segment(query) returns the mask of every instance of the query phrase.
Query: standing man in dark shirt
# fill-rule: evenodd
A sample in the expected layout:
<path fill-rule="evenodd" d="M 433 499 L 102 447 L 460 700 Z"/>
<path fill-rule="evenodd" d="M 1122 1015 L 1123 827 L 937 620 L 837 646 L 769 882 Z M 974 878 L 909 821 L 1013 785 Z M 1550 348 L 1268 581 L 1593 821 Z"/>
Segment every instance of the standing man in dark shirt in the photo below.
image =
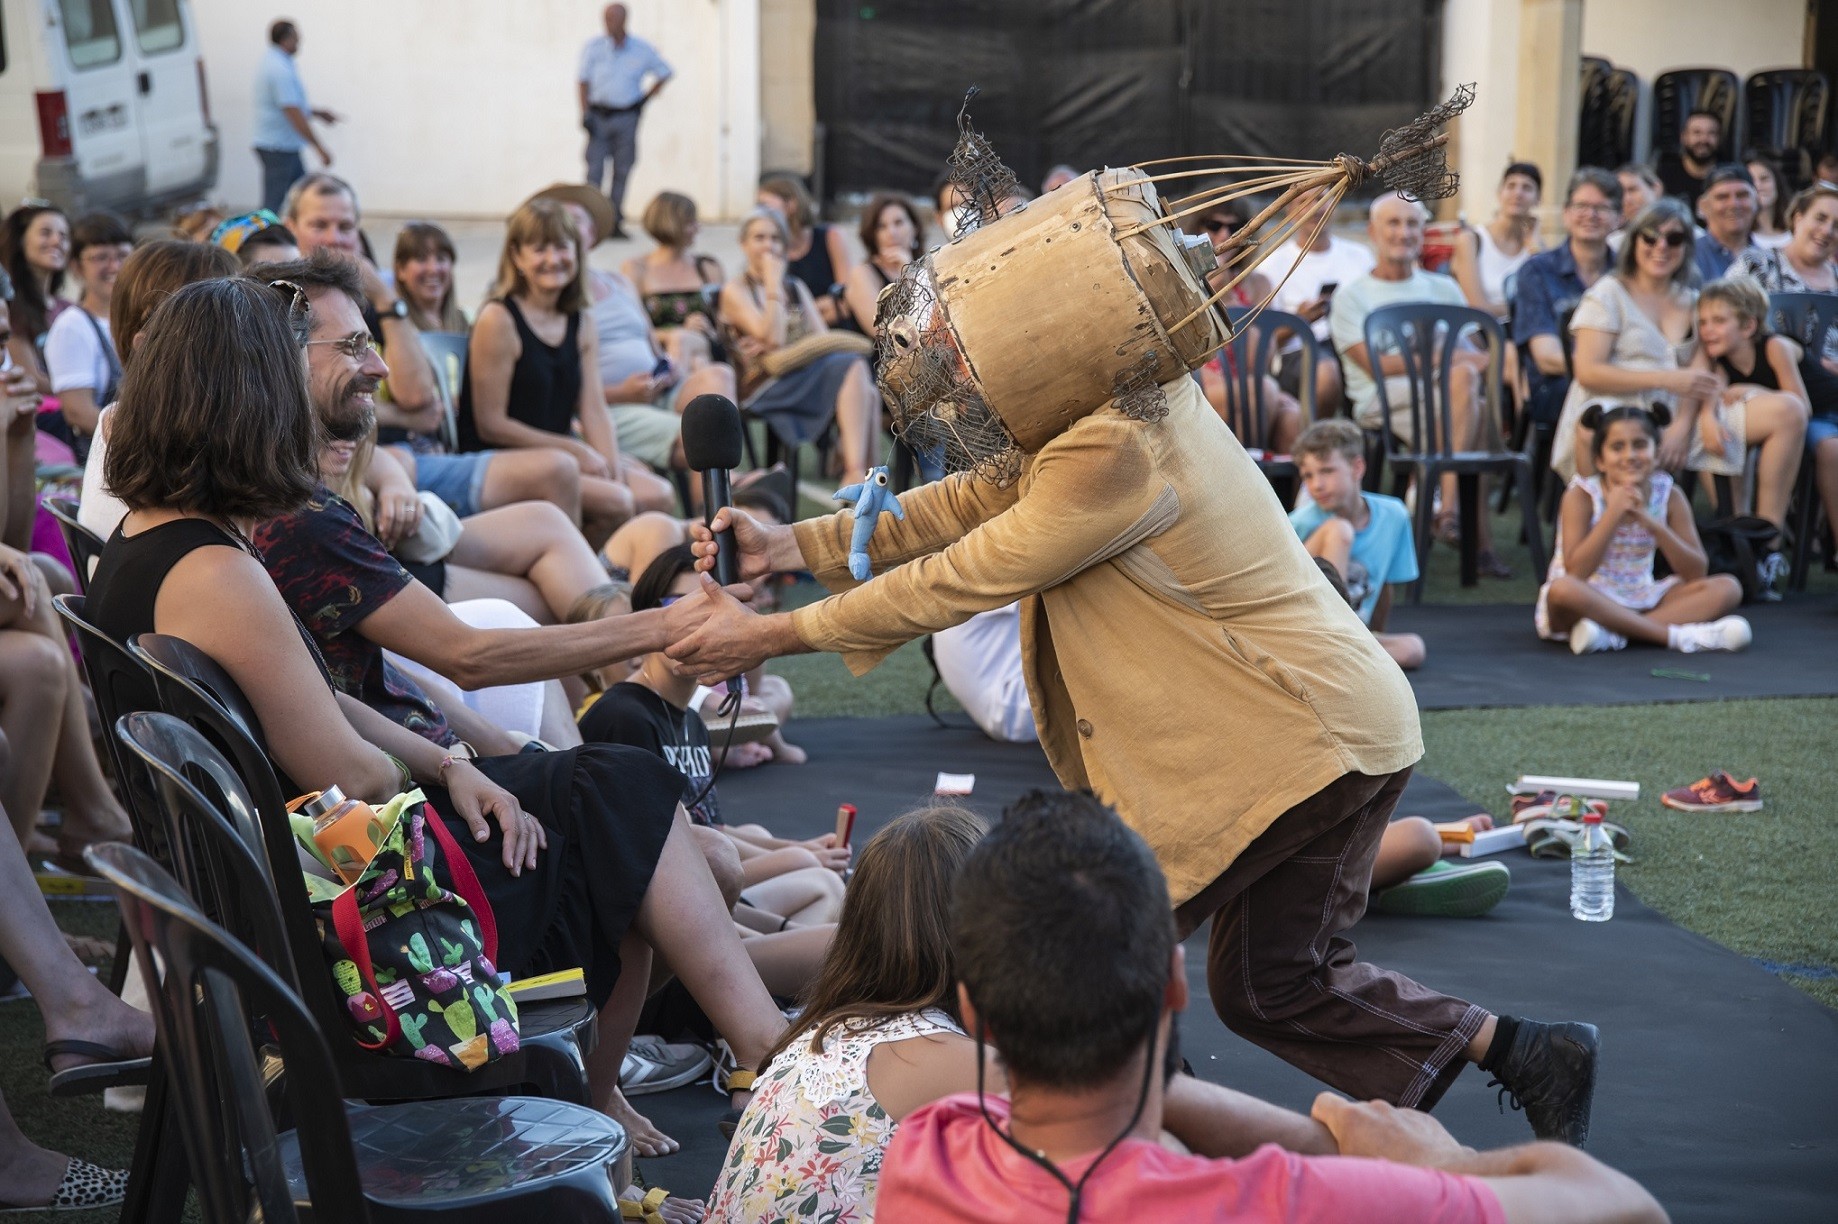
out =
<path fill-rule="evenodd" d="M 613 162 L 611 184 L 608 193 L 616 218 L 609 237 L 622 240 L 628 236 L 623 227 L 623 197 L 636 153 L 636 134 L 642 110 L 674 73 L 650 43 L 626 32 L 627 6 L 616 3 L 607 6 L 603 13 L 606 35 L 590 39 L 584 47 L 577 76 L 583 126 L 588 134 L 586 180 L 598 190 L 603 184 L 607 159 Z"/>
<path fill-rule="evenodd" d="M 1662 158 L 1658 167 L 1659 174 L 1667 194 L 1681 198 L 1695 214 L 1697 200 L 1704 188 L 1704 182 L 1715 165 L 1723 134 L 1722 119 L 1709 111 L 1695 110 L 1687 116 L 1676 158 Z"/>

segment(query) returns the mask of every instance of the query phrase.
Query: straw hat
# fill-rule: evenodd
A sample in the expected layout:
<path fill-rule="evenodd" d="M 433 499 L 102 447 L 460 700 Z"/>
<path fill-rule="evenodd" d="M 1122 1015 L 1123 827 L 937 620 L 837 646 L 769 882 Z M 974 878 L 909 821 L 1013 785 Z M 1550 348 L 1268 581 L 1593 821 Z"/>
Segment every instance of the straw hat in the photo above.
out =
<path fill-rule="evenodd" d="M 572 203 L 584 209 L 592 219 L 596 232 L 596 246 L 610 236 L 617 223 L 617 219 L 611 204 L 605 194 L 586 184 L 572 183 L 556 183 L 534 194 L 526 203 L 536 200 L 550 200 L 560 203 Z"/>

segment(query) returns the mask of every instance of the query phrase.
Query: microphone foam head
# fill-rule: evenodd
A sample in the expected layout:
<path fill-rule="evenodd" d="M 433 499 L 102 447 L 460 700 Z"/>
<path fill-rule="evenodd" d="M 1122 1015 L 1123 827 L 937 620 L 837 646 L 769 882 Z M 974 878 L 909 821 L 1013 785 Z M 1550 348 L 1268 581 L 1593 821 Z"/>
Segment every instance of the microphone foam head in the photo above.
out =
<path fill-rule="evenodd" d="M 681 434 L 686 465 L 691 471 L 731 469 L 740 466 L 744 448 L 743 428 L 738 409 L 733 401 L 721 395 L 704 394 L 691 401 L 682 413 Z"/>

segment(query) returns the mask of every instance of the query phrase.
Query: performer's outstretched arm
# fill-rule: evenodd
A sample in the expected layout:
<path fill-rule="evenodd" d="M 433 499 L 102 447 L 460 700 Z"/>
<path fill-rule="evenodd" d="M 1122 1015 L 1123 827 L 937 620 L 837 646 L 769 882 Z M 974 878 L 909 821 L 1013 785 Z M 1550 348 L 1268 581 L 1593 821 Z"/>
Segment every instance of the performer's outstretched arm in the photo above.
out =
<path fill-rule="evenodd" d="M 1107 414 L 1083 419 L 1043 448 L 1033 466 L 1027 494 L 948 545 L 881 572 L 874 580 L 792 613 L 757 618 L 708 582 L 697 606 L 683 610 L 701 623 L 669 649 L 670 656 L 703 678 L 721 678 L 747 670 L 773 655 L 818 650 L 840 653 L 855 674 L 865 673 L 903 642 L 1052 587 L 1162 531 L 1178 517 L 1178 496 L 1157 470 L 1137 422 Z M 907 552 L 915 524 L 911 504 L 905 531 L 891 531 L 886 545 L 877 537 L 874 550 L 877 567 Z M 835 557 L 832 568 L 845 576 L 846 532 L 825 544 Z M 800 545 L 823 536 L 798 531 Z"/>

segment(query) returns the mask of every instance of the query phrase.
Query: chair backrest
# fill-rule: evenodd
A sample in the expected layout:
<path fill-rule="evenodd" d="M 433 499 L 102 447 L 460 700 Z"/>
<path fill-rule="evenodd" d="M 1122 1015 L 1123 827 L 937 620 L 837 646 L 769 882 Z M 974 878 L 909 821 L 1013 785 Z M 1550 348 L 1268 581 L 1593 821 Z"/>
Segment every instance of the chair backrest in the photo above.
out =
<path fill-rule="evenodd" d="M 1635 111 L 1639 92 L 1639 79 L 1626 69 L 1617 69 L 1607 59 L 1585 56 L 1581 62 L 1578 125 L 1578 164 L 1613 167 L 1633 160 Z"/>
<path fill-rule="evenodd" d="M 1838 293 L 1782 292 L 1769 295 L 1769 330 L 1793 340 L 1816 357 L 1823 354 L 1832 337 L 1833 328 L 1838 325 Z"/>
<path fill-rule="evenodd" d="M 326 972 L 318 934 L 300 871 L 280 780 L 260 741 L 259 721 L 234 680 L 206 653 L 184 640 L 166 635 L 140 634 L 129 646 L 153 673 L 159 709 L 188 725 L 231 764 L 234 774 L 245 784 L 259 826 L 264 868 L 271 881 L 295 969 L 294 979 L 307 1006 L 322 1025 L 333 1027 L 341 1013 L 330 976 Z"/>
<path fill-rule="evenodd" d="M 339 1081 L 324 1035 L 283 981 L 247 949 L 203 915 L 174 880 L 147 856 L 126 845 L 104 844 L 86 850 L 89 865 L 113 885 L 144 976 L 192 1176 L 205 1224 L 243 1224 L 255 1218 L 279 1224 L 298 1221 L 247 1017 L 262 1014 L 285 1059 L 288 1102 L 315 1219 L 366 1222 L 371 1217 L 361 1187 Z"/>
<path fill-rule="evenodd" d="M 421 332 L 420 337 L 423 348 L 429 360 L 445 410 L 440 432 L 441 439 L 449 450 L 456 450 L 458 445 L 456 415 L 467 362 L 469 338 L 465 332 Z"/>
<path fill-rule="evenodd" d="M 165 712 L 138 712 L 119 719 L 114 731 L 158 796 L 173 874 L 206 915 L 255 951 L 285 981 L 296 981 L 295 967 L 277 905 L 259 818 L 247 790 L 228 762 L 193 728 Z"/>
<path fill-rule="evenodd" d="M 51 497 L 43 499 L 43 504 L 57 522 L 73 563 L 74 576 L 80 593 L 86 594 L 89 578 L 104 546 L 104 541 L 78 520 L 79 509 L 77 501 L 66 497 Z"/>
<path fill-rule="evenodd" d="M 1377 308 L 1364 320 L 1363 334 L 1369 359 L 1376 368 L 1382 356 L 1395 352 L 1402 356 L 1410 401 L 1410 435 L 1405 440 L 1409 454 L 1449 455 L 1460 449 L 1454 439 L 1450 394 L 1453 364 L 1458 343 L 1472 328 L 1484 343 L 1488 360 L 1482 388 L 1486 420 L 1492 421 L 1501 401 L 1505 339 L 1499 323 L 1491 314 L 1474 308 L 1423 302 L 1408 302 Z M 1392 406 L 1386 377 L 1376 377 L 1375 382 L 1386 427 L 1384 432 L 1390 447 Z"/>
<path fill-rule="evenodd" d="M 53 598 L 53 607 L 68 630 L 75 636 L 102 726 L 111 728 L 124 714 L 160 708 L 153 680 L 146 666 L 121 644 L 86 619 L 86 596 L 59 595 Z M 128 770 L 112 736 L 104 736 L 118 778 L 123 779 L 124 797 L 139 845 L 164 863 L 165 849 L 157 834 L 161 826 L 157 798 L 138 771 Z"/>
<path fill-rule="evenodd" d="M 1715 160 L 1720 163 L 1736 160 L 1738 132 L 1737 121 L 1741 94 L 1738 77 L 1727 69 L 1698 67 L 1678 69 L 1659 74 L 1653 81 L 1652 134 L 1651 148 L 1659 158 L 1676 158 L 1687 118 L 1694 111 L 1705 111 L 1719 116 L 1722 127 L 1722 139 Z"/>
<path fill-rule="evenodd" d="M 1217 356 L 1225 387 L 1225 420 L 1244 446 L 1263 448 L 1269 435 L 1270 415 L 1274 406 L 1266 401 L 1265 376 L 1270 372 L 1279 332 L 1286 329 L 1303 344 L 1299 400 L 1305 429 L 1316 417 L 1315 377 L 1320 348 L 1309 323 L 1296 314 L 1267 309 L 1254 315 L 1249 307 L 1230 307 L 1225 311 L 1233 335 Z"/>
<path fill-rule="evenodd" d="M 1811 69 L 1780 69 L 1754 73 L 1744 82 L 1745 120 L 1744 149 L 1757 149 L 1777 160 L 1787 181 L 1780 185 L 1784 195 L 1810 182 L 1818 155 L 1826 149 L 1830 117 L 1830 86 L 1825 74 Z"/>

